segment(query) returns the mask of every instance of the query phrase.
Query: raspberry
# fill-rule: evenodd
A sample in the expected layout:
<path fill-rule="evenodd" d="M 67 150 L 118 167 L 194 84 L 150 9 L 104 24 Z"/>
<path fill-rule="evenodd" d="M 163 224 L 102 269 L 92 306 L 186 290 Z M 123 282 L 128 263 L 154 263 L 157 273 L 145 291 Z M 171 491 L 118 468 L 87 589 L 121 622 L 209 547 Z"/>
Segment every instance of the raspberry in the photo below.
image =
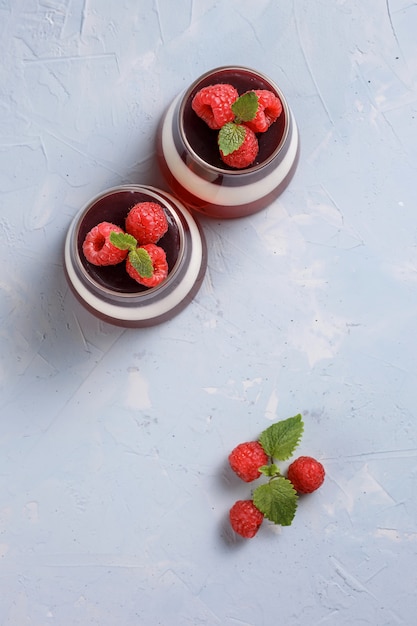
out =
<path fill-rule="evenodd" d="M 135 204 L 129 212 L 125 222 L 126 231 L 134 237 L 140 245 L 151 243 L 155 243 L 168 231 L 168 222 L 164 211 L 161 205 L 153 202 L 142 202 Z"/>
<path fill-rule="evenodd" d="M 244 482 L 251 482 L 260 476 L 259 467 L 268 464 L 268 458 L 262 446 L 256 441 L 239 444 L 229 455 L 229 462 L 232 469 Z"/>
<path fill-rule="evenodd" d="M 325 471 L 322 464 L 313 458 L 306 456 L 302 456 L 297 459 L 289 466 L 287 476 L 297 492 L 304 494 L 313 492 L 321 486 L 324 480 L 325 475 Z"/>
<path fill-rule="evenodd" d="M 147 251 L 151 259 L 153 267 L 153 273 L 150 278 L 141 276 L 131 263 L 128 256 L 126 262 L 126 270 L 131 277 L 139 283 L 147 287 L 154 287 L 160 284 L 168 275 L 168 265 L 165 252 L 162 248 L 151 243 L 139 247 Z"/>
<path fill-rule="evenodd" d="M 272 92 L 268 90 L 254 90 L 254 91 L 258 98 L 258 109 L 254 119 L 243 123 L 255 133 L 267 131 L 270 126 L 280 115 L 282 111 L 282 104 L 279 98 Z"/>
<path fill-rule="evenodd" d="M 229 515 L 231 525 L 234 531 L 245 538 L 253 538 L 258 531 L 263 521 L 264 516 L 254 504 L 252 500 L 241 500 L 236 502 L 230 510 Z"/>
<path fill-rule="evenodd" d="M 211 129 L 220 129 L 225 123 L 233 121 L 234 115 L 231 106 L 235 100 L 240 96 L 237 91 L 231 84 L 217 84 L 202 88 L 194 97 L 192 103 L 192 108 L 197 115 L 206 122 Z"/>
<path fill-rule="evenodd" d="M 121 262 L 126 258 L 128 251 L 119 249 L 111 243 L 109 239 L 111 232 L 124 233 L 121 228 L 109 222 L 101 222 L 90 230 L 87 234 L 83 243 L 82 249 L 87 261 L 95 265 L 100 266 L 116 265 Z"/>
<path fill-rule="evenodd" d="M 231 167 L 242 169 L 247 167 L 252 164 L 258 154 L 259 148 L 257 137 L 253 131 L 247 127 L 242 125 L 236 125 L 245 128 L 245 137 L 243 142 L 239 148 L 227 155 L 224 154 L 220 148 L 220 156 L 225 163 Z"/>

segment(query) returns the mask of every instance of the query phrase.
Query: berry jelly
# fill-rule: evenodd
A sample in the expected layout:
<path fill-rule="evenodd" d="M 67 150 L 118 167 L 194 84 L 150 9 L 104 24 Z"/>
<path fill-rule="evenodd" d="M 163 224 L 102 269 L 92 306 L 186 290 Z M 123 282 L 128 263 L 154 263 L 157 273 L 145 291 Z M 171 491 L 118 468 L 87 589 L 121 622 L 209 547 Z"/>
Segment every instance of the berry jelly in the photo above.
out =
<path fill-rule="evenodd" d="M 207 265 L 206 243 L 201 229 L 181 202 L 166 192 L 148 186 L 126 185 L 107 190 L 94 198 L 76 215 L 67 233 L 64 256 L 64 267 L 69 286 L 79 301 L 93 314 L 104 321 L 123 327 L 146 327 L 165 321 L 179 312 L 192 300 L 202 283 Z M 163 207 L 168 223 L 168 231 L 156 244 L 165 250 L 169 269 L 168 276 L 161 284 L 153 288 L 147 288 L 139 284 L 127 274 L 124 262 L 113 266 L 97 266 L 88 262 L 82 251 L 82 245 L 88 231 L 102 221 L 108 221 L 124 229 L 126 215 L 137 202 L 157 202 Z"/>
<path fill-rule="evenodd" d="M 298 131 L 294 117 L 282 92 L 270 79 L 260 73 L 248 68 L 237 67 L 221 67 L 208 72 L 195 81 L 185 93 L 177 96 L 168 108 L 159 126 L 157 137 L 157 155 L 160 168 L 172 192 L 189 208 L 211 217 L 222 218 L 242 217 L 259 211 L 269 205 L 287 187 L 296 170 L 299 154 Z M 231 83 L 241 94 L 249 90 L 264 89 L 272 91 L 281 101 L 283 109 L 280 116 L 265 133 L 258 133 L 259 153 L 254 164 L 247 168 L 238 170 L 229 167 L 221 161 L 217 144 L 217 131 L 213 131 L 193 111 L 191 105 L 194 96 L 202 87 L 220 83 Z"/>

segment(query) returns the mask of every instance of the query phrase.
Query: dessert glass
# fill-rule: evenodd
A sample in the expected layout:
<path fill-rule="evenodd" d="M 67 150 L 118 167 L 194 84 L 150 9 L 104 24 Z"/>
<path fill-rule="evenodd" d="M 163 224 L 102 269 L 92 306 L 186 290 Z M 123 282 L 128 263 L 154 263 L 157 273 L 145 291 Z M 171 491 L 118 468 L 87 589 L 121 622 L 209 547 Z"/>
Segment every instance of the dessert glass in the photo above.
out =
<path fill-rule="evenodd" d="M 157 137 L 157 155 L 160 168 L 172 192 L 190 209 L 214 218 L 232 218 L 250 215 L 268 206 L 288 185 L 296 170 L 299 153 L 298 131 L 294 117 L 282 92 L 274 82 L 259 72 L 245 67 L 219 67 L 206 73 L 199 78 L 183 93 L 177 96 L 168 108 L 160 124 Z M 231 83 L 240 94 L 250 90 L 267 89 L 276 94 L 281 101 L 283 109 L 280 116 L 265 133 L 258 133 L 259 153 L 254 164 L 247 168 L 238 170 L 229 167 L 221 161 L 217 145 L 217 131 L 213 131 L 193 111 L 191 105 L 194 95 L 203 87 L 219 83 Z"/>
<path fill-rule="evenodd" d="M 102 320 L 118 326 L 139 328 L 154 325 L 169 319 L 179 312 L 192 300 L 202 283 L 207 265 L 207 254 L 205 238 L 199 226 L 181 202 L 168 193 L 149 186 L 126 185 L 112 188 L 97 195 L 73 219 L 66 237 L 64 255 L 64 269 L 71 290 L 86 309 Z M 87 261 L 82 250 L 82 245 L 88 231 L 102 221 L 107 221 L 124 228 L 125 217 L 134 204 L 145 201 L 158 203 L 163 206 L 168 222 L 168 231 L 157 243 L 165 250 L 169 268 L 168 277 L 159 285 L 150 289 L 140 285 L 127 274 L 124 263 L 113 266 L 95 266 Z"/>

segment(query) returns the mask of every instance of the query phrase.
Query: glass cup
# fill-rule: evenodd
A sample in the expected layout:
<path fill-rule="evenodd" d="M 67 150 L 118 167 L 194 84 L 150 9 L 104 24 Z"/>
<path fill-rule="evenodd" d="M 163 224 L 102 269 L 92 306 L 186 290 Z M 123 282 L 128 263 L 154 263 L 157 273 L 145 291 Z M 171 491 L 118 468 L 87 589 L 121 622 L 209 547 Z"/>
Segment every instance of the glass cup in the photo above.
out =
<path fill-rule="evenodd" d="M 181 200 L 187 208 L 215 218 L 233 218 L 247 216 L 263 209 L 282 193 L 292 179 L 298 163 L 299 149 L 298 131 L 294 117 L 282 92 L 274 82 L 259 72 L 245 67 L 235 66 L 217 68 L 206 73 L 199 78 L 183 93 L 177 96 L 168 108 L 159 126 L 157 138 L 157 156 L 160 168 L 173 194 Z M 250 90 L 263 89 L 272 91 L 281 101 L 283 109 L 280 116 L 265 133 L 258 133 L 259 153 L 254 164 L 247 168 L 238 170 L 229 167 L 221 161 L 217 144 L 217 131 L 212 130 L 196 115 L 191 106 L 194 95 L 203 87 L 219 83 L 228 83 L 233 85 L 240 94 Z"/>
<path fill-rule="evenodd" d="M 64 269 L 71 290 L 86 309 L 102 320 L 118 326 L 139 328 L 154 325 L 169 319 L 181 311 L 192 299 L 200 287 L 204 277 L 207 264 L 207 252 L 205 239 L 200 227 L 182 203 L 168 193 L 149 186 L 125 185 L 104 191 L 87 203 L 74 218 L 67 233 L 64 254 Z M 169 269 L 167 278 L 156 287 L 147 288 L 139 284 L 127 274 L 124 262 L 113 266 L 97 266 L 88 262 L 82 251 L 82 245 L 87 233 L 100 222 L 107 221 L 124 228 L 125 219 L 131 207 L 139 202 L 157 202 L 163 207 L 168 221 L 168 232 L 156 243 L 165 250 Z"/>

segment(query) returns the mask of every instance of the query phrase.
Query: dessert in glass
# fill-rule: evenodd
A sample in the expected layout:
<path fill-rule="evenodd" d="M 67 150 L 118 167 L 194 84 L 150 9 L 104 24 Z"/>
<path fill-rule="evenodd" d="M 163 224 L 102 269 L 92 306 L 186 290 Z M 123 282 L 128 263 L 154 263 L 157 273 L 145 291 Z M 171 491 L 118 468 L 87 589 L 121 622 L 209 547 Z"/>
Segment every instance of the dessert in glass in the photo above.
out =
<path fill-rule="evenodd" d="M 298 163 L 299 145 L 297 125 L 284 95 L 273 81 L 261 73 L 247 67 L 235 66 L 218 68 L 208 72 L 199 78 L 183 93 L 177 96 L 168 108 L 160 124 L 157 137 L 157 155 L 160 168 L 173 194 L 181 200 L 187 208 L 210 217 L 221 218 L 232 218 L 250 215 L 263 209 L 282 193 L 292 179 Z M 254 163 L 243 169 L 236 169 L 227 165 L 220 157 L 216 131 L 209 127 L 193 110 L 193 100 L 198 92 L 206 87 L 221 84 L 229 84 L 236 88 L 239 95 L 252 90 L 267 90 L 274 93 L 282 105 L 282 112 L 267 131 L 258 134 L 259 151 Z"/>
<path fill-rule="evenodd" d="M 149 186 L 139 185 L 122 185 L 102 192 L 87 203 L 73 219 L 66 236 L 64 255 L 64 269 L 71 290 L 84 307 L 101 320 L 119 326 L 137 328 L 151 326 L 168 320 L 185 308 L 198 291 L 204 278 L 207 262 L 206 242 L 200 227 L 183 204 L 167 192 Z M 88 235 L 100 224 L 113 224 L 118 231 L 124 231 L 128 214 L 137 203 L 155 203 L 161 207 L 166 218 L 167 229 L 156 244 L 165 252 L 167 272 L 163 280 L 155 286 L 147 286 L 138 282 L 126 271 L 127 261 L 116 262 L 112 265 L 93 264 L 86 256 L 84 244 Z"/>

